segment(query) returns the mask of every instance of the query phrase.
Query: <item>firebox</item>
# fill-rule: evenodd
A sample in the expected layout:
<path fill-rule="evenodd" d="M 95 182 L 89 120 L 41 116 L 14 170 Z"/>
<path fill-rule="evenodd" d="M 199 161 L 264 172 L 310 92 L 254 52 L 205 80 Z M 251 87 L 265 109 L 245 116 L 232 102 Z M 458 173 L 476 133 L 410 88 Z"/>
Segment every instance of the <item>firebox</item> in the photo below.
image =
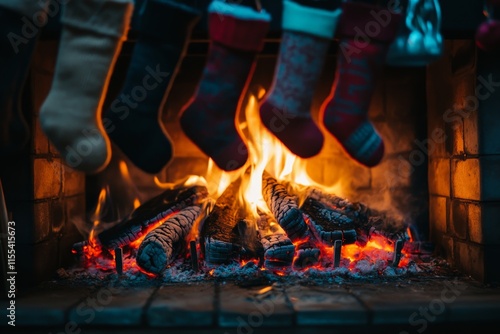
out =
<path fill-rule="evenodd" d="M 262 2 L 274 19 L 263 50 L 259 55 L 239 116 L 239 124 L 245 136 L 267 142 L 266 148 L 249 149 L 259 159 L 244 172 L 224 173 L 188 139 L 179 126 L 179 112 L 194 94 L 206 62 L 208 47 L 206 15 L 197 24 L 163 109 L 163 122 L 174 144 L 174 159 L 155 176 L 141 171 L 114 145 L 111 164 L 101 173 L 87 176 L 65 165 L 56 149 L 42 133 L 37 113 L 50 88 L 56 62 L 60 27 L 56 17 L 46 28 L 36 48 L 24 94 L 23 107 L 32 131 L 30 145 L 1 165 L 1 181 L 8 219 L 16 224 L 16 266 L 17 322 L 29 332 L 85 329 L 92 333 L 111 328 L 131 333 L 138 329 L 158 330 L 165 327 L 180 333 L 195 329 L 201 332 L 289 330 L 300 333 L 310 326 L 316 331 L 348 330 L 414 332 L 452 330 L 459 332 L 498 323 L 500 268 L 500 227 L 496 218 L 500 212 L 500 141 L 496 135 L 500 122 L 495 110 L 500 107 L 500 67 L 496 56 L 477 49 L 473 36 L 476 27 L 482 19 L 481 4 L 471 1 L 442 1 L 444 46 L 443 56 L 426 67 L 385 67 L 370 105 L 369 116 L 385 141 L 385 156 L 379 165 L 369 169 L 354 162 L 328 134 L 321 153 L 310 159 L 300 160 L 272 141 L 255 116 L 258 104 L 272 84 L 281 39 L 280 26 L 281 1 Z M 132 28 L 118 58 L 103 108 L 109 106 L 120 92 L 135 42 L 134 17 Z M 318 120 L 320 106 L 330 93 L 336 70 L 337 44 L 333 40 L 312 105 L 313 119 Z M 150 234 L 155 231 L 176 241 L 167 245 Z M 312 238 L 294 237 L 303 224 Z M 203 11 L 210 1 L 189 1 Z"/>

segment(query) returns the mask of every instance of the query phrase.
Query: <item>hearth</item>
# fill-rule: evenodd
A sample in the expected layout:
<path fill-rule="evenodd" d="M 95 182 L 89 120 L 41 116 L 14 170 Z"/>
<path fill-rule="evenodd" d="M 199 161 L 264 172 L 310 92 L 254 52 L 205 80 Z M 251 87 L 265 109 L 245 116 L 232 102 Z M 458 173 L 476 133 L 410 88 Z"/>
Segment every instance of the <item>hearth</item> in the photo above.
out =
<path fill-rule="evenodd" d="M 81 329 L 97 333 L 104 328 L 133 333 L 138 329 L 159 330 L 166 327 L 175 332 L 223 332 L 228 328 L 250 333 L 263 329 L 305 332 L 309 325 L 317 332 L 331 329 L 380 332 L 419 332 L 452 329 L 457 333 L 498 323 L 500 270 L 497 263 L 500 252 L 500 228 L 496 221 L 500 200 L 498 171 L 500 144 L 496 131 L 500 119 L 494 111 L 500 106 L 500 67 L 495 57 L 476 48 L 472 35 L 483 14 L 476 2 L 442 1 L 445 49 L 442 57 L 428 67 L 385 67 L 370 106 L 369 116 L 386 142 L 386 153 L 381 165 L 368 169 L 353 162 L 329 136 L 320 155 L 301 161 L 277 143 L 260 125 L 255 110 L 271 85 L 280 43 L 280 19 L 274 20 L 263 50 L 259 56 L 239 118 L 240 129 L 251 142 L 265 142 L 264 148 L 249 144 L 252 162 L 241 171 L 224 173 L 187 139 L 179 127 L 179 111 L 194 93 L 205 63 L 208 47 L 205 16 L 198 24 L 163 110 L 163 121 L 175 145 L 175 155 L 169 166 L 156 175 L 146 174 L 132 164 L 115 146 L 111 163 L 102 173 L 86 176 L 64 165 L 54 147 L 41 132 L 37 112 L 49 89 L 54 71 L 59 34 L 57 18 L 50 22 L 36 48 L 23 103 L 33 133 L 29 147 L 2 165 L 0 174 L 9 220 L 16 222 L 17 320 L 29 333 Z M 134 29 L 120 54 L 104 105 L 110 105 L 120 90 L 134 48 Z M 330 92 L 335 73 L 336 41 L 332 43 L 313 104 L 313 116 L 317 121 L 319 108 Z M 281 4 L 269 1 L 269 12 L 279 18 Z M 206 8 L 208 1 L 189 1 L 200 8 Z M 472 13 L 463 24 L 464 13 Z"/>

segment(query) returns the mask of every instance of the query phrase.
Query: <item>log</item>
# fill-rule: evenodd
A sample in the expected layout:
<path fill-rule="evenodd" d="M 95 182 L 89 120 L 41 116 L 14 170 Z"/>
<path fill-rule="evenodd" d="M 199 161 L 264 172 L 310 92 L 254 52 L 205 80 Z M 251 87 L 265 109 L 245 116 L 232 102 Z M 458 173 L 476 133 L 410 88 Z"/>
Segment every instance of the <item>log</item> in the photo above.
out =
<path fill-rule="evenodd" d="M 185 247 L 187 243 L 185 239 L 190 232 L 196 220 L 202 211 L 202 206 L 188 206 L 167 219 L 163 224 L 148 233 L 140 245 L 137 254 L 136 261 L 139 267 L 147 272 L 155 274 L 159 274 L 166 269 L 169 264 L 173 262 Z"/>
<path fill-rule="evenodd" d="M 343 244 L 351 244 L 356 242 L 356 233 L 354 224 L 352 219 L 343 214 L 340 210 L 330 207 L 311 197 L 308 196 L 300 208 L 304 213 L 309 226 L 312 232 L 320 242 L 327 246 L 333 246 L 336 240 L 341 240 Z"/>
<path fill-rule="evenodd" d="M 98 234 L 95 241 L 95 246 L 110 250 L 120 247 L 126 246 L 132 242 L 147 234 L 151 228 L 158 224 L 169 216 L 189 206 L 198 205 L 204 202 L 208 196 L 207 188 L 203 186 L 195 186 L 187 188 L 182 187 L 167 190 L 144 203 L 133 211 L 130 215 L 112 227 Z M 87 240 L 76 244 L 73 247 L 74 253 L 81 253 L 84 247 L 90 244 Z"/>
<path fill-rule="evenodd" d="M 257 221 L 258 232 L 263 249 L 264 267 L 271 269 L 282 269 L 290 267 L 292 265 L 295 252 L 295 246 L 278 223 L 268 214 L 260 213 L 260 217 Z"/>
<path fill-rule="evenodd" d="M 263 197 L 271 212 L 278 223 L 287 234 L 288 237 L 294 242 L 303 238 L 307 232 L 307 226 L 302 214 L 298 206 L 296 197 L 289 194 L 284 185 L 280 183 L 268 173 L 265 170 L 262 177 L 262 187 Z"/>
<path fill-rule="evenodd" d="M 222 264 L 231 262 L 232 260 L 239 259 L 239 252 L 241 248 L 237 223 L 243 218 L 239 217 L 238 202 L 236 198 L 242 182 L 241 178 L 238 179 L 231 183 L 216 201 L 212 209 L 202 224 L 200 232 L 200 237 L 201 247 L 205 261 L 209 264 Z"/>

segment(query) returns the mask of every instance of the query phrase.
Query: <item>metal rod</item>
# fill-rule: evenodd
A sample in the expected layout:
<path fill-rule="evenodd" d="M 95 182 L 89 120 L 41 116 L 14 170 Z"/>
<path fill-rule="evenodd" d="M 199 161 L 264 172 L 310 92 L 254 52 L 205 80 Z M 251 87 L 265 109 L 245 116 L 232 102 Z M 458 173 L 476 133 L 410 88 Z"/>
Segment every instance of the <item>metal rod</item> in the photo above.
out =
<path fill-rule="evenodd" d="M 195 240 L 191 240 L 193 241 L 190 241 L 190 248 L 191 260 L 192 268 L 194 272 L 198 272 L 199 270 L 198 262 L 197 245 Z"/>
<path fill-rule="evenodd" d="M 397 240 L 395 244 L 394 245 L 394 249 L 392 265 L 393 267 L 397 267 L 398 266 L 401 259 L 402 250 L 404 245 L 404 241 L 402 240 Z"/>
<path fill-rule="evenodd" d="M 119 275 L 122 275 L 123 273 L 123 252 L 121 247 L 119 247 L 115 249 L 115 260 L 116 270 Z"/>
<path fill-rule="evenodd" d="M 342 241 L 340 240 L 335 240 L 333 248 L 333 267 L 336 268 L 340 266 L 341 253 Z"/>

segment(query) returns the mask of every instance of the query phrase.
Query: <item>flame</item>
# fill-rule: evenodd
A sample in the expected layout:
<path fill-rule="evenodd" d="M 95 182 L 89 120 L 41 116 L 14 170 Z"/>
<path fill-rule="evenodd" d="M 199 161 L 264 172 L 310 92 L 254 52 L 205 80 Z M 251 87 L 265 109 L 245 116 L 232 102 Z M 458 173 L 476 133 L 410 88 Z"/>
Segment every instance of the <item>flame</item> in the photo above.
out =
<path fill-rule="evenodd" d="M 140 200 L 137 198 L 134 199 L 133 207 L 134 209 L 138 208 L 141 204 Z"/>

